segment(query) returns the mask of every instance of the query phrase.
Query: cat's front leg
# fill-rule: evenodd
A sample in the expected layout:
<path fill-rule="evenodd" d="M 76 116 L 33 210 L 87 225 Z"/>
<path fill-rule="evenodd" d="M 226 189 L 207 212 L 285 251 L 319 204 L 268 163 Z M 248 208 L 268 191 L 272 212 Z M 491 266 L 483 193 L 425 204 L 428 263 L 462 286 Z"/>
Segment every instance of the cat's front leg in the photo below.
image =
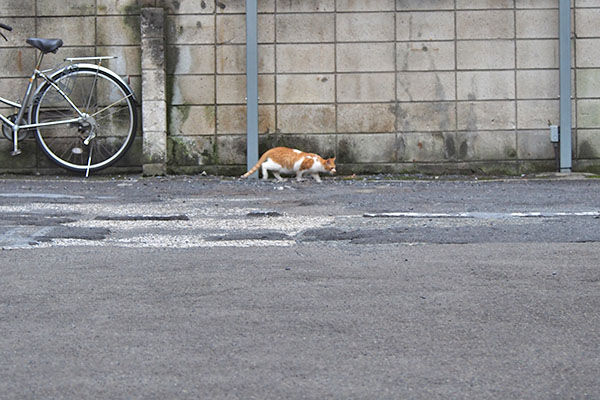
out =
<path fill-rule="evenodd" d="M 314 178 L 316 182 L 321 183 L 322 183 L 322 181 L 318 173 L 314 173 L 310 175 Z"/>
<path fill-rule="evenodd" d="M 296 175 L 296 180 L 299 182 L 305 180 L 302 177 L 302 176 L 304 172 L 305 171 L 298 171 Z"/>

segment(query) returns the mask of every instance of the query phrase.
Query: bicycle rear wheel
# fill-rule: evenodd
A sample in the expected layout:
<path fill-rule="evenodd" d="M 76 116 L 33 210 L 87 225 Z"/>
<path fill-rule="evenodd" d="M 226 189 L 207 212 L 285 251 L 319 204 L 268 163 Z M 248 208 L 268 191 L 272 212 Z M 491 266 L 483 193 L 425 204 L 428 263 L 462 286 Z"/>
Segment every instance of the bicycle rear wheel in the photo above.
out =
<path fill-rule="evenodd" d="M 122 81 L 108 70 L 93 65 L 79 66 L 75 65 L 66 68 L 49 77 L 54 84 L 46 81 L 38 90 L 31 109 L 30 119 L 32 123 L 55 123 L 59 121 L 72 120 L 77 122 L 37 127 L 36 137 L 41 148 L 50 159 L 60 166 L 69 170 L 83 172 L 96 171 L 110 166 L 125 154 L 133 142 L 137 127 L 137 110 L 131 89 Z"/>

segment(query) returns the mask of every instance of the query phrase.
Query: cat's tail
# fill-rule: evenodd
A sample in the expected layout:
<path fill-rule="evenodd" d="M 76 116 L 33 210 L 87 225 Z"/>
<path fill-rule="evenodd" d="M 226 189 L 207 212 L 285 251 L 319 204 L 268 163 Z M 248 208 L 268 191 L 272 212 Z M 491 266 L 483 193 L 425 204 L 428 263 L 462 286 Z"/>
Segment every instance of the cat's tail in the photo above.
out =
<path fill-rule="evenodd" d="M 266 160 L 268 156 L 267 152 L 265 152 L 260 158 L 256 164 L 247 172 L 240 177 L 242 178 L 246 178 L 255 173 Z"/>

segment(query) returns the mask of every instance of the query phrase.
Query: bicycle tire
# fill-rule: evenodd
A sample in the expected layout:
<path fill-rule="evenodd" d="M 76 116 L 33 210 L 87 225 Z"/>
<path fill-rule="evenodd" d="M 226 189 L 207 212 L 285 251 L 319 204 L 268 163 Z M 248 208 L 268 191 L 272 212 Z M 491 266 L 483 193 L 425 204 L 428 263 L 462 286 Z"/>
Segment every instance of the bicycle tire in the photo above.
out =
<path fill-rule="evenodd" d="M 118 161 L 130 148 L 134 140 L 137 128 L 138 114 L 134 96 L 129 86 L 108 69 L 90 64 L 68 66 L 49 77 L 52 83 L 45 81 L 37 90 L 30 111 L 30 121 L 35 124 L 52 122 L 71 119 L 79 120 L 68 124 L 60 124 L 36 128 L 36 137 L 39 145 L 48 158 L 58 165 L 68 170 L 87 173 L 104 169 Z M 85 116 L 81 116 L 69 102 L 56 88 L 60 88 Z"/>

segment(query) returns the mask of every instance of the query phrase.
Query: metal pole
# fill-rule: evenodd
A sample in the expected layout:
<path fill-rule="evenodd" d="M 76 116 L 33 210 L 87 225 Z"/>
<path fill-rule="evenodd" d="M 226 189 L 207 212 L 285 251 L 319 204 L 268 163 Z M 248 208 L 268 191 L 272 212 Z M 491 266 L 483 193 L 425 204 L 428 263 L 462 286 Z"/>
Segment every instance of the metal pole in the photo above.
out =
<path fill-rule="evenodd" d="M 257 34 L 257 0 L 246 0 L 246 60 L 247 118 L 247 169 L 252 168 L 258 160 L 258 57 Z M 254 173 L 251 177 L 258 178 L 258 173 Z"/>
<path fill-rule="evenodd" d="M 572 164 L 572 137 L 571 128 L 572 124 L 571 107 L 571 4 L 571 0 L 559 0 L 559 43 L 560 91 L 560 171 L 568 173 L 571 172 Z"/>

